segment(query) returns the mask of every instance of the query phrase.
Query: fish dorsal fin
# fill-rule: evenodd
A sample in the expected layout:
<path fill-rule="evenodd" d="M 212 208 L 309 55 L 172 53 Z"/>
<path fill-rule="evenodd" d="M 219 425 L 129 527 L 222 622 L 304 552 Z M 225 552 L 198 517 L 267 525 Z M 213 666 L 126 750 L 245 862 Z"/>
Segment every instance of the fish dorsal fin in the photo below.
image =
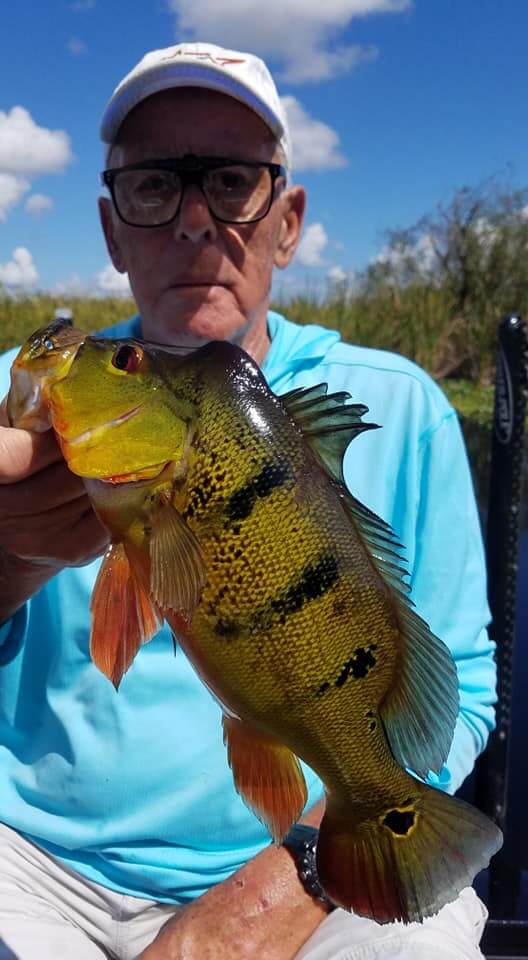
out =
<path fill-rule="evenodd" d="M 451 744 L 458 712 L 458 682 L 455 664 L 447 646 L 432 633 L 428 625 L 417 613 L 408 595 L 410 588 L 406 578 L 408 574 L 401 552 L 403 548 L 389 525 L 343 489 L 341 493 L 345 507 L 355 527 L 368 550 L 378 572 L 391 590 L 401 638 L 400 657 L 394 684 L 380 707 L 380 713 L 392 752 L 398 763 L 425 777 L 429 770 L 439 772 L 447 757 Z"/>
<path fill-rule="evenodd" d="M 346 404 L 352 395 L 345 391 L 327 394 L 327 383 L 321 383 L 309 388 L 298 388 L 280 396 L 280 400 L 291 417 L 302 431 L 308 442 L 320 460 L 334 478 L 344 483 L 342 464 L 345 451 L 349 443 L 363 431 L 379 428 L 377 424 L 363 422 L 361 416 L 369 410 L 364 404 Z"/>
<path fill-rule="evenodd" d="M 198 540 L 183 518 L 173 505 L 167 493 L 160 493 L 153 500 L 149 513 L 151 527 L 150 538 L 150 586 L 152 597 L 161 608 L 180 612 L 189 621 L 199 600 L 205 581 L 205 569 L 202 551 Z"/>

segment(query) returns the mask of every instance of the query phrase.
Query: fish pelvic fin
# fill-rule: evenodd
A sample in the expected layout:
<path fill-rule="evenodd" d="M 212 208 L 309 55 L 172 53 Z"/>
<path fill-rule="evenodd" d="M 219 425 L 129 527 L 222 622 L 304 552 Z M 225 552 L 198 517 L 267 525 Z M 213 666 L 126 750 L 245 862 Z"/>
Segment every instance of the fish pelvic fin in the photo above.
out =
<path fill-rule="evenodd" d="M 92 622 L 90 644 L 90 654 L 95 665 L 118 688 L 124 674 L 129 668 L 142 644 L 149 640 L 161 626 L 161 616 L 156 604 L 152 601 L 130 563 L 123 543 L 112 543 L 107 550 L 98 574 L 91 601 Z"/>
<path fill-rule="evenodd" d="M 404 923 L 420 922 L 456 898 L 462 889 L 472 883 L 477 873 L 487 865 L 502 844 L 502 834 L 496 825 L 479 811 L 463 801 L 422 784 L 409 777 L 409 798 L 403 803 L 387 809 L 368 820 L 354 821 L 353 805 L 348 808 L 330 794 L 320 830 L 316 855 L 319 879 L 326 893 L 336 905 L 383 924 L 398 920 Z"/>
<path fill-rule="evenodd" d="M 198 602 L 206 580 L 204 559 L 201 547 L 196 537 L 181 515 L 173 506 L 168 492 L 163 492 L 154 498 L 149 513 L 151 528 L 149 540 L 150 560 L 150 592 L 159 608 L 179 611 L 188 622 Z"/>
<path fill-rule="evenodd" d="M 323 465 L 339 483 L 344 483 L 342 464 L 346 448 L 355 437 L 367 430 L 377 429 L 379 425 L 362 421 L 362 415 L 368 411 L 368 407 L 363 404 L 346 404 L 347 400 L 351 399 L 351 395 L 345 390 L 327 395 L 327 384 L 322 383 L 312 387 L 295 389 L 278 397 L 290 416 L 301 429 L 306 439 Z"/>
<path fill-rule="evenodd" d="M 223 714 L 224 743 L 227 747 L 229 763 L 233 773 L 235 787 L 247 805 L 262 823 L 266 826 L 276 843 L 280 843 L 301 815 L 307 800 L 306 782 L 298 758 L 288 747 L 256 730 L 248 722 Z"/>

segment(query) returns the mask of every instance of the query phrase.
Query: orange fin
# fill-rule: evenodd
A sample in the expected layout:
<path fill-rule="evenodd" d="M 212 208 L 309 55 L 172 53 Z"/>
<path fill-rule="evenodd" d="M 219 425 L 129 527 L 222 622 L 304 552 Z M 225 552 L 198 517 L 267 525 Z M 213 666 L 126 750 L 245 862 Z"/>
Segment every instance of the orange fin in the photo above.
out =
<path fill-rule="evenodd" d="M 149 639 L 161 627 L 159 613 L 132 568 L 122 543 L 112 543 L 107 550 L 98 574 L 91 601 L 92 623 L 90 650 L 93 662 L 111 681 L 117 689 L 124 674 L 131 664 L 140 646 Z"/>
<path fill-rule="evenodd" d="M 464 887 L 471 885 L 477 873 L 484 868 L 502 844 L 502 834 L 494 823 L 468 804 L 409 778 L 409 799 L 368 819 L 354 821 L 354 806 L 339 803 L 330 794 L 320 830 L 317 851 L 317 869 L 320 881 L 327 895 L 339 906 L 382 923 L 400 920 L 406 923 L 422 920 L 455 899 Z"/>
<path fill-rule="evenodd" d="M 150 589 L 152 597 L 161 608 L 179 611 L 189 621 L 193 611 L 199 600 L 205 581 L 205 572 L 203 556 L 199 542 L 185 521 L 171 503 L 164 493 L 156 499 L 149 512 L 151 526 L 150 543 Z"/>
<path fill-rule="evenodd" d="M 292 825 L 301 815 L 307 799 L 307 791 L 304 776 L 298 759 L 286 746 L 253 729 L 246 721 L 223 715 L 224 740 L 228 751 L 228 760 L 233 773 L 236 788 L 249 807 L 268 829 L 276 843 L 280 843 Z"/>

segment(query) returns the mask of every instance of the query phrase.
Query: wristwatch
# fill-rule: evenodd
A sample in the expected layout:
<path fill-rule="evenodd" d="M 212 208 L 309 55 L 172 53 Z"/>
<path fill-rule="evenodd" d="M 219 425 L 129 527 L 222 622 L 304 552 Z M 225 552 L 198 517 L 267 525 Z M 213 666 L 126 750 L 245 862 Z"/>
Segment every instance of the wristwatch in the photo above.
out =
<path fill-rule="evenodd" d="M 318 877 L 316 865 L 316 848 L 319 831 L 313 827 L 301 824 L 295 824 L 290 830 L 282 844 L 291 854 L 296 864 L 300 879 L 306 891 L 314 898 L 325 904 L 330 911 L 335 909 L 335 905 L 326 895 Z"/>

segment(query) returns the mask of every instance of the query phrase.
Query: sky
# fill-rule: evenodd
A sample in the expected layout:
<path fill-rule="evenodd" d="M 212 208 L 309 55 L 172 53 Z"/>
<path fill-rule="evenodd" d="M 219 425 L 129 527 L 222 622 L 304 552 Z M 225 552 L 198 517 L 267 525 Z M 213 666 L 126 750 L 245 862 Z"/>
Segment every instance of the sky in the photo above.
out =
<path fill-rule="evenodd" d="M 479 185 L 491 176 L 505 177 L 514 187 L 528 186 L 528 95 L 526 55 L 528 4 L 524 0 L 231 0 L 30 0 L 2 4 L 0 19 L 0 284 L 12 294 L 45 290 L 61 296 L 127 294 L 128 281 L 111 267 L 101 234 L 96 206 L 103 155 L 97 132 L 104 107 L 117 83 L 148 50 L 168 46 L 182 40 L 200 40 L 263 55 L 275 78 L 289 118 L 293 142 L 294 181 L 308 188 L 308 206 L 303 237 L 293 265 L 275 277 L 274 293 L 284 296 L 302 291 L 317 292 L 344 278 L 351 279 L 381 254 L 388 230 L 405 227 L 449 201 L 457 187 Z"/>

